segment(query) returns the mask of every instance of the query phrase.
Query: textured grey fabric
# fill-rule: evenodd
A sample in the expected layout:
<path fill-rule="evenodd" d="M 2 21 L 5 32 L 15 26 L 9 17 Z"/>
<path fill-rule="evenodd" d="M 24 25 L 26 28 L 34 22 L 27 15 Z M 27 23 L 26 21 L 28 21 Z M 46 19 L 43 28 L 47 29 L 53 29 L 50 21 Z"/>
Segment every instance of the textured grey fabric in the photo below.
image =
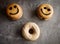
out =
<path fill-rule="evenodd" d="M 0 44 L 60 44 L 60 0 L 0 0 Z M 38 27 L 39 26 L 41 30 L 41 34 L 38 40 L 34 41 L 35 42 L 31 41 L 28 41 L 24 39 L 21 35 L 21 31 L 24 24 L 28 22 L 30 22 L 28 21 L 35 22 L 37 25 L 38 23 Z M 54 13 L 52 18 L 51 19 L 47 21 L 43 21 L 38 18 L 35 10 L 36 10 L 37 7 L 41 4 L 43 3 L 48 3 L 52 5 L 54 9 Z M 22 18 L 16 21 L 13 21 L 9 20 L 7 16 L 6 15 L 6 8 L 8 4 L 10 4 L 11 3 L 18 3 L 20 6 L 21 4 L 21 6 L 23 9 L 24 13 Z"/>

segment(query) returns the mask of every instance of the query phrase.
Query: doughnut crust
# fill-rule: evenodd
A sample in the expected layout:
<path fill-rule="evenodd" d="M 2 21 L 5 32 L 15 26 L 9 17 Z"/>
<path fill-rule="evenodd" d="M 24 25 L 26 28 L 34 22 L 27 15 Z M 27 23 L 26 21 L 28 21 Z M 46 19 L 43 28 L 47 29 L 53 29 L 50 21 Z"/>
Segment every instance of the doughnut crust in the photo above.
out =
<path fill-rule="evenodd" d="M 41 4 L 37 9 L 37 13 L 39 18 L 45 20 L 47 20 L 52 17 L 53 13 L 53 7 L 49 4 Z"/>
<path fill-rule="evenodd" d="M 29 22 L 25 24 L 22 31 L 22 34 L 25 39 L 33 41 L 38 39 L 40 35 L 40 30 L 37 24 L 32 22 Z"/>
<path fill-rule="evenodd" d="M 6 10 L 7 14 L 9 17 L 10 18 L 13 20 L 17 20 L 21 18 L 23 14 L 23 10 L 22 10 L 21 6 L 17 5 L 19 4 L 13 3 L 8 5 Z"/>

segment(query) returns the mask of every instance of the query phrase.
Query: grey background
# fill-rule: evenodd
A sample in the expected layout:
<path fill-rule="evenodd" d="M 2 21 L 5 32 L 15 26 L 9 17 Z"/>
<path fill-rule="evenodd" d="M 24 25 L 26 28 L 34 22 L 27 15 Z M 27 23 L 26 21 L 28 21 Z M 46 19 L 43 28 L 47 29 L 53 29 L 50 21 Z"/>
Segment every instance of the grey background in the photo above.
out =
<path fill-rule="evenodd" d="M 60 44 L 60 0 L 0 0 L 0 44 Z M 37 23 L 41 30 L 41 34 L 38 40 L 34 41 L 28 41 L 24 39 L 21 35 L 21 31 L 24 24 L 28 22 L 29 22 L 29 21 Z M 36 15 L 37 15 L 35 9 L 36 11 L 36 9 L 40 4 L 44 4 L 42 3 L 48 3 L 52 5 L 54 9 L 54 13 L 52 18 L 51 19 L 47 21 L 43 21 L 39 19 Z M 5 11 L 8 4 L 12 4 L 10 3 L 18 3 L 20 5 L 22 5 L 20 6 L 24 9 L 23 10 L 24 13 L 22 18 L 16 21 L 9 20 L 7 16 L 6 15 L 6 11 Z"/>

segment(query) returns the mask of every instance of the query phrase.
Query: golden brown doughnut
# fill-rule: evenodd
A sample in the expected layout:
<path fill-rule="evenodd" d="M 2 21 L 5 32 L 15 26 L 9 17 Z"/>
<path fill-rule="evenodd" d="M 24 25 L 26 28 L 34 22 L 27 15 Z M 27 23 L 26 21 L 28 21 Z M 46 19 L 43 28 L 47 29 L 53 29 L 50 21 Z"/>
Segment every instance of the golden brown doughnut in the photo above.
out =
<path fill-rule="evenodd" d="M 17 5 L 19 4 L 14 3 L 7 6 L 7 15 L 13 20 L 17 20 L 21 18 L 23 14 L 23 10 L 22 10 L 21 6 Z"/>
<path fill-rule="evenodd" d="M 49 4 L 41 4 L 37 9 L 38 17 L 41 19 L 48 20 L 51 16 L 52 18 L 53 12 L 53 7 Z"/>

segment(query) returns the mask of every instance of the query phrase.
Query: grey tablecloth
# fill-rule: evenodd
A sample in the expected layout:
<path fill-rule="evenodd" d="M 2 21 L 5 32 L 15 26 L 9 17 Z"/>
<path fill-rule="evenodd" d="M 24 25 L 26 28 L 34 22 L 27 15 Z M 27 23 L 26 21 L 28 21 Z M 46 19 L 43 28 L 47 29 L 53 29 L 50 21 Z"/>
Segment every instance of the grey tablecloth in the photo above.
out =
<path fill-rule="evenodd" d="M 0 0 L 0 44 L 60 44 L 60 0 Z M 30 22 L 28 21 L 35 22 L 37 25 L 38 23 L 38 27 L 39 26 L 41 30 L 41 34 L 38 40 L 34 41 L 28 41 L 24 39 L 21 35 L 21 31 L 24 24 L 28 22 Z M 54 13 L 52 18 L 51 19 L 47 21 L 43 21 L 39 19 L 36 15 L 37 15 L 35 10 L 36 10 L 37 7 L 41 4 L 43 3 L 48 3 L 52 5 L 54 9 Z M 8 4 L 12 4 L 10 3 L 18 3 L 20 6 L 21 4 L 21 6 L 23 9 L 24 13 L 22 18 L 16 21 L 13 21 L 9 20 L 7 16 L 6 15 L 6 11 L 5 11 Z"/>

